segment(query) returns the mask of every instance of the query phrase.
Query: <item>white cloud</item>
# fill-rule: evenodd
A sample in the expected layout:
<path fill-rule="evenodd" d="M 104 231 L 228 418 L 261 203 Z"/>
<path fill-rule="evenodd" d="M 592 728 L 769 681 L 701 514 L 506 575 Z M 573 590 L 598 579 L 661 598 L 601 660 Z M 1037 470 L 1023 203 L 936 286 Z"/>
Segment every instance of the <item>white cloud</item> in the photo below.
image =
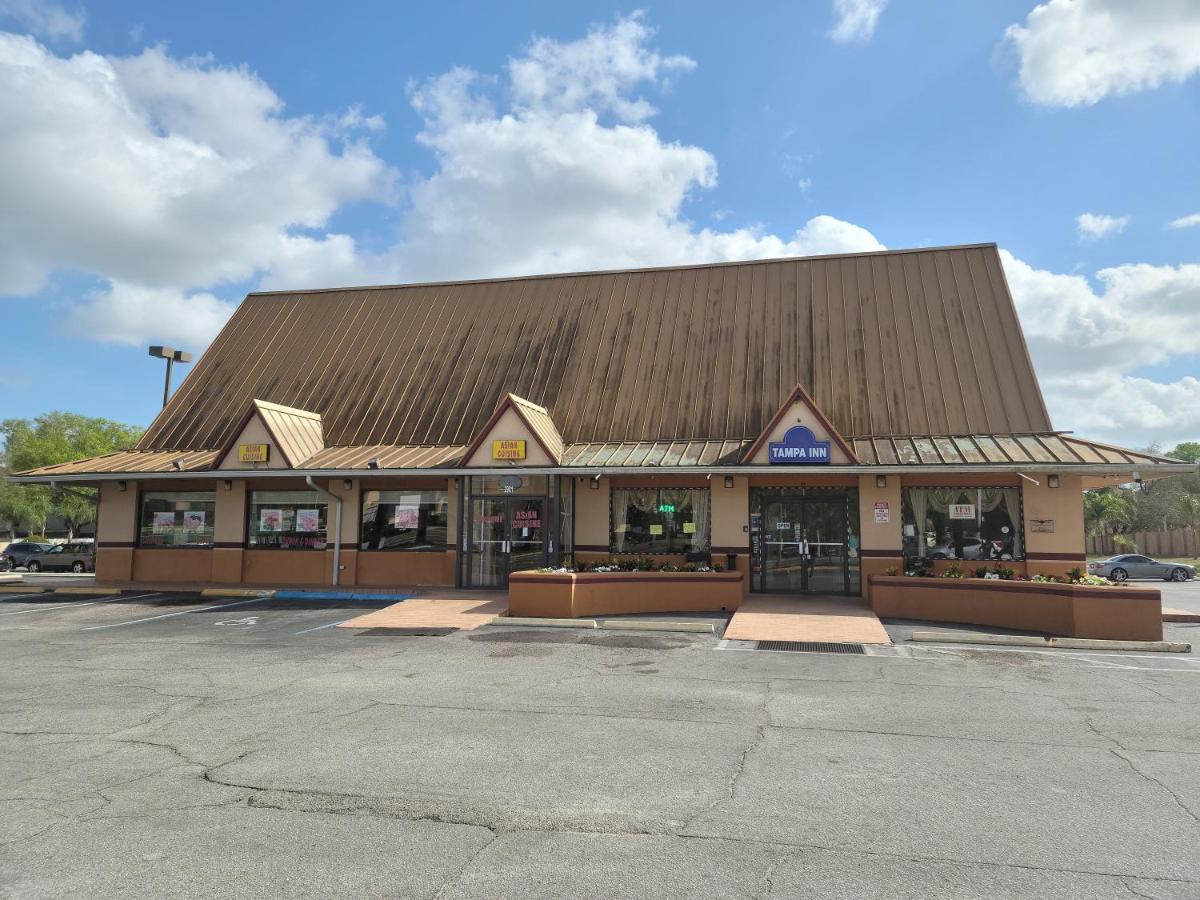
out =
<path fill-rule="evenodd" d="M 889 0 L 833 0 L 833 10 L 837 20 L 829 35 L 838 42 L 868 41 L 872 38 L 880 16 Z"/>
<path fill-rule="evenodd" d="M 1038 270 L 1001 250 L 1004 267 L 1054 423 L 1124 445 L 1158 442 L 1167 445 L 1200 435 L 1200 383 L 1191 375 L 1172 382 L 1161 382 L 1133 373 L 1200 354 L 1200 265 L 1162 266 L 1131 264 L 1102 269 L 1096 275 L 1102 289 L 1097 293 L 1085 277 Z"/>
<path fill-rule="evenodd" d="M 1050 0 L 1032 9 L 1023 25 L 1010 25 L 1005 35 L 1020 57 L 1019 81 L 1027 98 L 1038 104 L 1071 107 L 1094 104 L 1110 94 L 1121 95 L 1157 87 L 1166 82 L 1181 82 L 1200 70 L 1200 0 L 1149 0 L 1140 3 L 1129 0 Z"/>
<path fill-rule="evenodd" d="M 1079 237 L 1084 240 L 1097 240 L 1112 234 L 1118 234 L 1124 231 L 1130 221 L 1129 217 L 1115 217 L 1107 215 L 1086 212 L 1079 215 L 1076 219 L 1076 226 Z"/>
<path fill-rule="evenodd" d="M 0 20 L 10 20 L 20 25 L 31 33 L 50 40 L 62 40 L 77 43 L 82 42 L 86 16 L 81 9 L 69 11 L 59 4 L 45 0 L 0 0 Z"/>
<path fill-rule="evenodd" d="M 868 231 L 827 216 L 817 216 L 791 235 L 780 237 L 753 227 L 724 231 L 696 227 L 684 214 L 688 199 L 717 185 L 717 161 L 703 148 L 664 140 L 644 119 L 654 109 L 638 90 L 662 87 L 665 80 L 686 67 L 681 56 L 663 56 L 644 47 L 652 33 L 638 15 L 592 31 L 580 41 L 560 44 L 540 38 L 508 66 L 507 79 L 486 78 L 468 69 L 458 68 L 413 89 L 413 104 L 425 121 L 417 140 L 433 151 L 438 169 L 411 186 L 411 206 L 403 227 L 403 242 L 391 252 L 405 278 L 445 278 L 680 263 L 883 248 Z"/>
<path fill-rule="evenodd" d="M 92 274 L 112 283 L 103 295 L 111 310 L 124 298 L 164 297 L 178 329 L 194 318 L 197 339 L 210 332 L 214 310 L 196 290 L 250 277 L 285 263 L 297 264 L 305 247 L 324 258 L 341 236 L 299 237 L 297 229 L 321 231 L 331 215 L 348 202 L 389 197 L 395 176 L 359 137 L 380 123 L 355 109 L 326 120 L 285 116 L 282 101 L 265 83 L 244 68 L 223 67 L 205 59 L 175 60 L 158 47 L 124 59 L 85 52 L 69 57 L 57 57 L 28 36 L 0 33 L 0 180 L 5 201 L 0 207 L 0 294 L 23 295 L 39 291 L 53 272 L 68 269 Z M 116 340 L 114 328 L 92 329 L 98 299 L 81 314 L 90 334 Z M 143 334 L 142 319 L 117 316 L 135 333 Z"/>
<path fill-rule="evenodd" d="M 167 288 L 157 288 L 114 282 L 105 290 L 96 293 L 75 309 L 69 323 L 71 333 L 90 339 L 136 346 L 161 341 L 190 349 L 208 345 L 234 310 L 236 303 L 222 300 L 207 292 L 186 293 Z"/>
<path fill-rule="evenodd" d="M 1200 213 L 1195 213 L 1178 218 L 1170 222 L 1168 228 L 1177 229 L 1200 226 Z"/>

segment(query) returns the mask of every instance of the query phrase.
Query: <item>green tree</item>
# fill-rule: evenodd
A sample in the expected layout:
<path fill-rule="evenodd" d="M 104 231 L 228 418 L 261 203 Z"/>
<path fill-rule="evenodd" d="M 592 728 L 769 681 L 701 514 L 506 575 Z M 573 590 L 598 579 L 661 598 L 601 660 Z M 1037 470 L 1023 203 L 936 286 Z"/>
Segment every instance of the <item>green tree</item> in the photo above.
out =
<path fill-rule="evenodd" d="M 1132 505 L 1128 492 L 1116 487 L 1108 487 L 1084 492 L 1084 514 L 1086 527 L 1089 534 L 1096 535 L 1120 532 L 1132 523 Z"/>
<path fill-rule="evenodd" d="M 33 419 L 11 419 L 0 422 L 0 436 L 4 444 L 2 467 L 7 474 L 101 455 L 133 446 L 140 437 L 143 429 L 104 419 L 63 412 L 50 412 Z M 44 532 L 50 516 L 61 516 L 66 524 L 69 540 L 80 527 L 95 519 L 95 491 L 39 485 L 6 485 L 0 493 L 0 517 L 38 532 Z"/>

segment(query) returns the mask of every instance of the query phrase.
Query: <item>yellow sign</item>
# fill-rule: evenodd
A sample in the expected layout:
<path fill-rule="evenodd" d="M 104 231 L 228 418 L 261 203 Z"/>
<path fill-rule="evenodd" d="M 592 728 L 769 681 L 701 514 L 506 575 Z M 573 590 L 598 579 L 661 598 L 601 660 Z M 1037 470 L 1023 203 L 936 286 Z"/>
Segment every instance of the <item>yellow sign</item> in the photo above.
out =
<path fill-rule="evenodd" d="M 241 444 L 238 448 L 238 462 L 267 462 L 269 457 L 269 444 Z"/>
<path fill-rule="evenodd" d="M 498 460 L 524 460 L 526 456 L 526 440 L 493 440 L 492 445 L 492 458 Z"/>
<path fill-rule="evenodd" d="M 663 524 L 649 524 L 649 535 L 656 536 L 664 534 Z"/>
<path fill-rule="evenodd" d="M 695 534 L 696 530 L 696 524 L 693 522 L 684 522 L 682 527 L 683 533 L 688 534 Z"/>

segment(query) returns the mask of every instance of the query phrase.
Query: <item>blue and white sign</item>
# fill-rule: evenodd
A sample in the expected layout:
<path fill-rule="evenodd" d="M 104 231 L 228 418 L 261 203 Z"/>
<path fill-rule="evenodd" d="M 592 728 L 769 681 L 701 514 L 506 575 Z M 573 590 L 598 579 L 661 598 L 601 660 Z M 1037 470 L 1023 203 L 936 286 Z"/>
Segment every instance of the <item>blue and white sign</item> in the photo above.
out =
<path fill-rule="evenodd" d="M 792 465 L 827 464 L 830 462 L 830 441 L 817 441 L 812 430 L 805 426 L 797 425 L 788 429 L 781 441 L 769 443 L 769 463 Z"/>

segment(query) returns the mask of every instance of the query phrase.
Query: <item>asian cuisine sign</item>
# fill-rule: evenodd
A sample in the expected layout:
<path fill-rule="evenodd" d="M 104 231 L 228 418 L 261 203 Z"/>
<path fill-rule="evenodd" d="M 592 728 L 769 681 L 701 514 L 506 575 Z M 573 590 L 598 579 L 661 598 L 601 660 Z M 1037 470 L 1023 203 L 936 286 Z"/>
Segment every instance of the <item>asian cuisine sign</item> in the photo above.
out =
<path fill-rule="evenodd" d="M 518 440 L 508 439 L 510 440 L 493 440 L 492 445 L 492 458 L 496 460 L 524 460 L 526 456 L 526 441 L 522 439 Z"/>
<path fill-rule="evenodd" d="M 267 462 L 269 458 L 269 444 L 240 444 L 238 447 L 238 462 Z"/>
<path fill-rule="evenodd" d="M 830 448 L 830 441 L 818 441 L 810 428 L 798 424 L 788 429 L 781 441 L 770 442 L 768 461 L 772 464 L 798 465 L 827 464 L 831 461 Z"/>

